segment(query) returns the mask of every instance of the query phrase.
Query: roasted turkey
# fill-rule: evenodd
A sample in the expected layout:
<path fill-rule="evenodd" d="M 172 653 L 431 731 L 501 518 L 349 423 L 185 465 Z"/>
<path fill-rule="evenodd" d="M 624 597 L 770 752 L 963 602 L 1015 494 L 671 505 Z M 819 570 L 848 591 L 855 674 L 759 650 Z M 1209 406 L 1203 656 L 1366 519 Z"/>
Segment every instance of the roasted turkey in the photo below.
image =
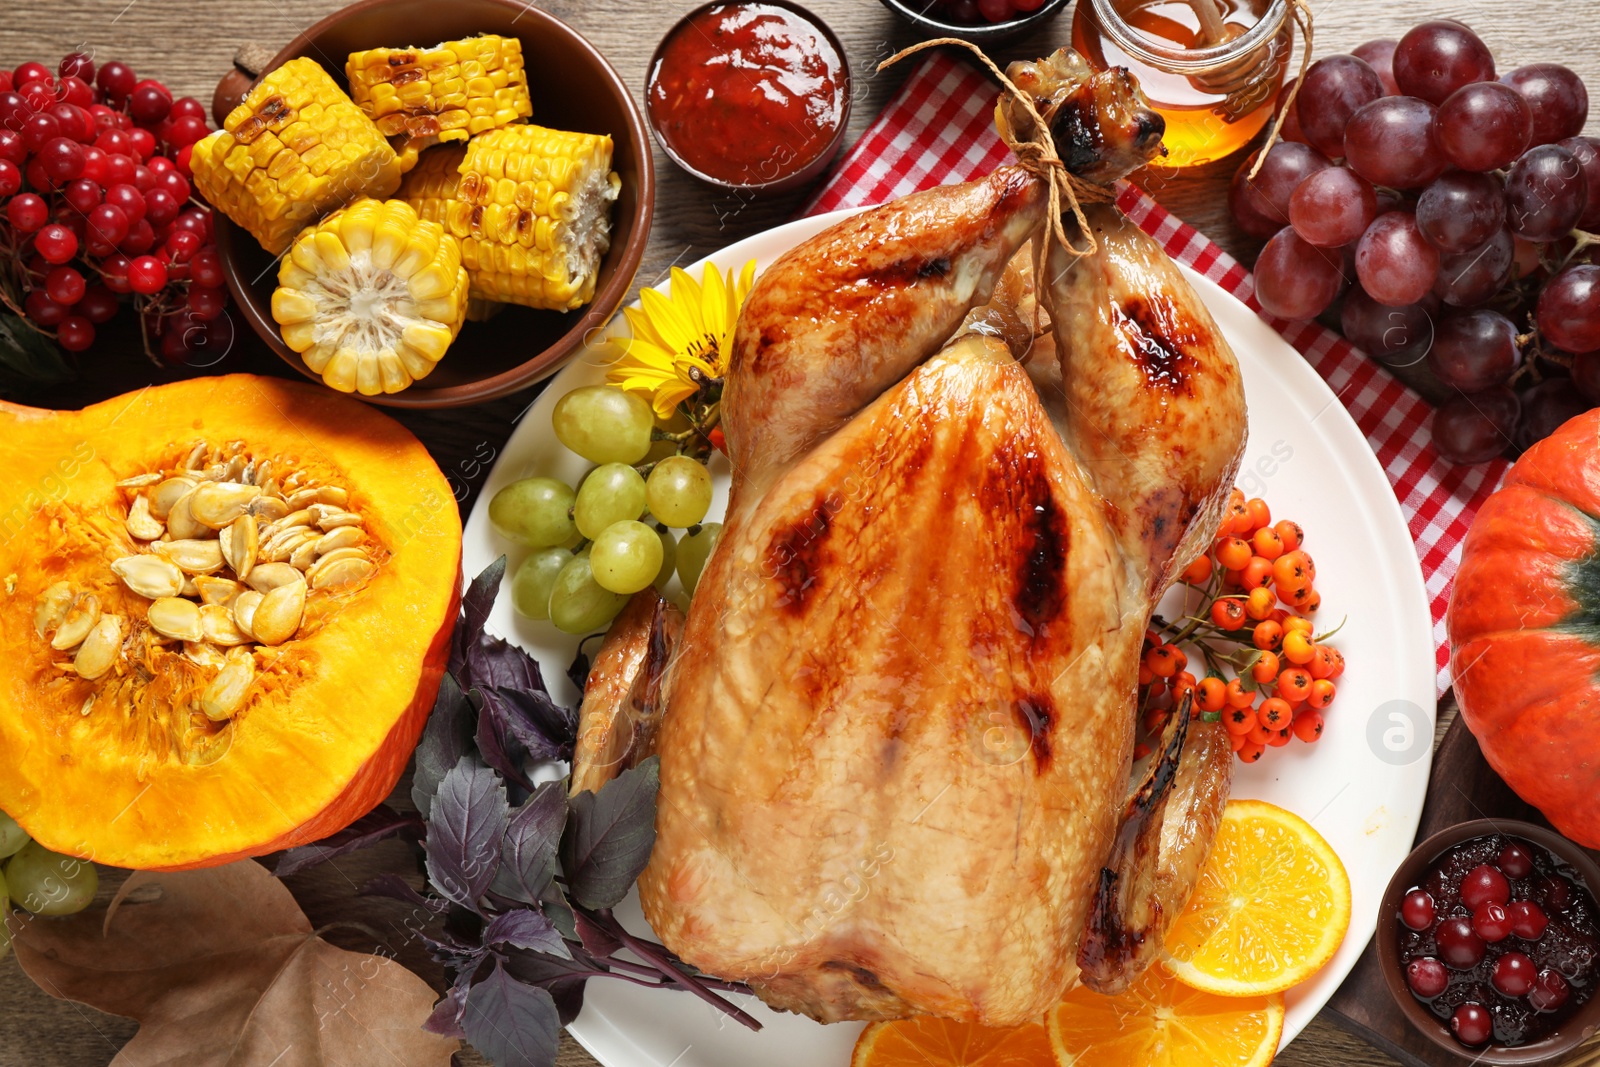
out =
<path fill-rule="evenodd" d="M 724 534 L 700 580 L 677 651 L 660 682 L 658 839 L 639 886 L 646 917 L 668 948 L 704 972 L 748 982 L 768 1004 L 828 1021 L 933 1014 L 1003 1026 L 1037 1018 L 1075 981 L 1109 993 L 1127 986 L 1157 954 L 1166 924 L 1190 895 L 1227 795 L 1232 754 L 1221 728 L 1176 714 L 1146 774 L 1133 775 L 1138 659 L 1151 612 L 1172 581 L 1215 537 L 1245 440 L 1245 403 L 1235 359 L 1203 304 L 1160 248 L 1107 202 L 1085 207 L 1097 251 L 1081 256 L 1052 242 L 1045 253 L 1050 329 L 1038 338 L 1030 243 L 1045 232 L 1048 183 L 1033 171 L 1009 165 L 976 182 L 930 190 L 848 218 L 792 250 L 761 276 L 739 319 L 722 408 L 733 481 Z M 1070 170 L 1106 182 L 1142 164 L 1157 148 L 1162 127 L 1124 71 L 1096 75 L 1066 49 L 1045 62 L 1012 66 L 1011 79 L 1032 96 Z M 1088 235 L 1068 219 L 1068 234 L 1081 250 Z"/>

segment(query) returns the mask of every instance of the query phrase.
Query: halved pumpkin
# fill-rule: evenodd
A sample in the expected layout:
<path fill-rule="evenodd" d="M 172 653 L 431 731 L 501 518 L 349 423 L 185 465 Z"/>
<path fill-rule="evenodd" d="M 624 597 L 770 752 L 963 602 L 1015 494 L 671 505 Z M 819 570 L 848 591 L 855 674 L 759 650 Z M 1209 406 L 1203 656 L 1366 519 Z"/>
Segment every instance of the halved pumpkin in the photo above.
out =
<path fill-rule="evenodd" d="M 434 700 L 459 606 L 461 525 L 452 489 L 420 443 L 405 428 L 366 405 L 312 386 L 245 374 L 156 386 L 73 413 L 0 405 L 0 808 L 46 848 L 119 867 L 174 869 L 214 865 L 320 839 L 358 818 L 390 792 L 407 764 Z"/>

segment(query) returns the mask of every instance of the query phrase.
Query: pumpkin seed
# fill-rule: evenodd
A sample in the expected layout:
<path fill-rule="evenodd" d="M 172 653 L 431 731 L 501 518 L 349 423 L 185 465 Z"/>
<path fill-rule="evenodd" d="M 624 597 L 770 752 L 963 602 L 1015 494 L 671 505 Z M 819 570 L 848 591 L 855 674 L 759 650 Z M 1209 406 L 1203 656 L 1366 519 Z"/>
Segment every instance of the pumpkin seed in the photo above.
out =
<path fill-rule="evenodd" d="M 305 579 L 302 573 L 287 563 L 279 562 L 257 563 L 245 582 L 253 589 L 263 593 L 288 584 L 304 583 Z"/>
<path fill-rule="evenodd" d="M 337 486 L 323 486 L 316 490 L 316 501 L 323 504 L 343 509 L 348 507 L 349 497 L 347 490 Z"/>
<path fill-rule="evenodd" d="M 274 535 L 270 540 L 263 543 L 260 548 L 260 557 L 264 560 L 272 562 L 282 562 L 287 560 L 296 547 L 307 541 L 313 541 L 320 535 L 309 527 L 290 527 Z"/>
<path fill-rule="evenodd" d="M 130 536 L 140 541 L 153 541 L 158 539 L 166 532 L 163 523 L 151 516 L 149 499 L 145 495 L 141 494 L 134 498 L 125 521 L 126 528 Z"/>
<path fill-rule="evenodd" d="M 190 510 L 195 520 L 213 529 L 220 529 L 228 525 L 245 513 L 250 503 L 260 495 L 260 489 L 255 486 L 232 481 L 206 482 L 196 487 L 190 499 Z"/>
<path fill-rule="evenodd" d="M 190 477 L 176 476 L 160 482 L 151 495 L 150 502 L 151 514 L 156 518 L 164 521 L 168 519 L 171 510 L 179 500 L 196 486 L 196 481 Z"/>
<path fill-rule="evenodd" d="M 307 576 L 313 590 L 328 590 L 344 588 L 364 581 L 376 572 L 376 565 L 364 557 L 360 558 L 344 558 L 319 561 Z"/>
<path fill-rule="evenodd" d="M 47 588 L 41 595 L 36 604 L 34 618 L 36 632 L 40 638 L 59 627 L 76 598 L 76 593 L 67 581 L 58 581 Z"/>
<path fill-rule="evenodd" d="M 230 606 L 243 587 L 240 583 L 231 579 L 208 576 L 198 576 L 194 580 L 202 605 L 213 605 Z"/>
<path fill-rule="evenodd" d="M 213 646 L 207 643 L 185 642 L 183 646 L 183 654 L 186 659 L 198 666 L 215 670 L 220 670 L 227 664 L 224 656 Z"/>
<path fill-rule="evenodd" d="M 233 737 L 232 725 L 230 723 L 210 737 L 201 741 L 198 745 L 185 749 L 184 760 L 187 765 L 194 767 L 204 767 L 212 765 L 221 760 L 230 750 Z"/>
<path fill-rule="evenodd" d="M 333 550 L 318 559 L 316 567 L 346 559 L 355 559 L 366 560 L 370 558 L 364 549 L 351 547 Z"/>
<path fill-rule="evenodd" d="M 208 447 L 205 441 L 201 440 L 195 442 L 181 467 L 192 472 L 199 470 L 205 465 L 208 453 Z"/>
<path fill-rule="evenodd" d="M 287 514 L 262 529 L 262 535 L 263 541 L 290 528 L 301 527 L 309 528 L 311 521 L 311 513 L 305 509 L 298 509 Z"/>
<path fill-rule="evenodd" d="M 276 496 L 264 493 L 249 504 L 247 513 L 253 515 L 260 523 L 271 523 L 280 520 L 289 514 L 290 510 L 285 501 Z"/>
<path fill-rule="evenodd" d="M 271 459 L 265 459 L 255 463 L 248 479 L 252 484 L 259 486 L 265 485 L 270 476 L 273 464 Z"/>
<path fill-rule="evenodd" d="M 167 542 L 154 542 L 151 547 L 156 554 L 170 561 L 189 574 L 212 574 L 222 569 L 224 562 L 221 543 L 215 540 L 181 539 Z"/>
<path fill-rule="evenodd" d="M 174 504 L 166 517 L 169 532 L 173 538 L 182 540 L 199 539 L 209 534 L 211 529 L 196 519 L 192 511 L 192 503 L 196 489 L 191 489 Z"/>
<path fill-rule="evenodd" d="M 250 636 L 241 631 L 236 625 L 231 608 L 219 605 L 207 605 L 199 609 L 202 630 L 206 640 L 218 646 L 227 647 L 241 645 L 250 640 Z"/>
<path fill-rule="evenodd" d="M 251 629 L 258 641 L 269 646 L 276 646 L 293 637 L 299 628 L 303 615 L 307 590 L 304 581 L 279 587 L 266 594 L 252 617 Z"/>
<path fill-rule="evenodd" d="M 99 693 L 91 693 L 85 700 L 80 708 L 80 716 L 87 717 L 92 711 Z"/>
<path fill-rule="evenodd" d="M 202 625 L 200 608 L 192 601 L 175 597 L 166 597 L 154 600 L 147 611 L 147 622 L 156 632 L 175 639 L 187 642 L 198 642 L 206 637 Z"/>
<path fill-rule="evenodd" d="M 365 538 L 363 530 L 358 526 L 343 526 L 325 534 L 319 539 L 317 549 L 319 556 L 327 554 L 337 550 L 359 546 Z"/>
<path fill-rule="evenodd" d="M 98 598 L 91 594 L 85 594 L 76 598 L 51 640 L 51 647 L 62 652 L 82 644 L 100 620 L 101 610 Z"/>
<path fill-rule="evenodd" d="M 151 472 L 130 477 L 116 483 L 119 488 L 132 489 L 141 489 L 160 483 L 163 479 L 163 475 L 159 472 Z"/>
<path fill-rule="evenodd" d="M 254 635 L 252 625 L 254 615 L 264 597 L 264 593 L 254 590 L 249 590 L 242 593 L 235 600 L 232 606 L 233 617 L 236 628 L 243 634 L 253 639 Z"/>
<path fill-rule="evenodd" d="M 224 468 L 224 482 L 241 483 L 245 481 L 244 473 L 248 464 L 247 456 L 241 452 L 232 456 Z M 243 443 L 239 441 L 239 447 L 243 448 Z"/>
<path fill-rule="evenodd" d="M 151 599 L 175 596 L 182 590 L 185 580 L 183 572 L 172 562 L 153 555 L 140 554 L 121 558 L 112 562 L 111 568 L 135 594 Z"/>
<path fill-rule="evenodd" d="M 259 552 L 259 541 L 257 520 L 253 515 L 245 514 L 237 518 L 229 528 L 222 532 L 228 535 L 227 543 L 223 545 L 224 556 L 240 580 L 247 579 L 255 565 Z"/>
<path fill-rule="evenodd" d="M 286 496 L 286 503 L 293 510 L 303 509 L 316 502 L 320 491 L 318 487 L 313 486 L 294 491 Z"/>
<path fill-rule="evenodd" d="M 316 525 L 325 531 L 341 527 L 358 526 L 362 523 L 361 517 L 354 512 L 324 504 L 313 504 L 308 508 Z"/>
<path fill-rule="evenodd" d="M 318 543 L 320 538 L 313 536 L 301 541 L 294 549 L 289 556 L 287 562 L 298 569 L 304 571 L 311 567 L 317 558 Z"/>
<path fill-rule="evenodd" d="M 79 648 L 74 658 L 73 667 L 80 676 L 88 680 L 94 680 L 103 676 L 114 666 L 121 647 L 123 635 L 123 619 L 116 615 L 103 615 Z"/>
<path fill-rule="evenodd" d="M 195 584 L 194 577 L 186 574 L 179 595 L 186 598 L 198 600 L 199 596 L 198 586 Z"/>
<path fill-rule="evenodd" d="M 244 657 L 236 658 L 230 657 L 227 663 L 202 693 L 200 701 L 201 712 L 214 721 L 226 721 L 231 717 L 243 701 L 255 679 L 256 672 L 253 660 Z"/>

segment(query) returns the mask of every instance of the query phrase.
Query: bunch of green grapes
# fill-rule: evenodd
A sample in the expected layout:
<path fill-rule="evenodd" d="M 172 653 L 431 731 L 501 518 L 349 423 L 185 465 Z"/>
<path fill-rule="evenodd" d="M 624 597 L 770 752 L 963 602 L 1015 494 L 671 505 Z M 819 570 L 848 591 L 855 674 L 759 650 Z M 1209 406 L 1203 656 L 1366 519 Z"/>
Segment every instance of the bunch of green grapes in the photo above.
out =
<path fill-rule="evenodd" d="M 668 442 L 656 441 L 654 416 L 648 402 L 612 386 L 587 386 L 568 392 L 556 405 L 552 419 L 555 434 L 565 447 L 596 465 L 575 488 L 553 477 L 532 477 L 507 485 L 492 498 L 488 517 L 500 534 L 535 549 L 516 569 L 512 581 L 513 605 L 525 617 L 551 621 L 566 633 L 586 634 L 610 624 L 632 594 L 652 585 L 662 589 L 675 572 L 690 595 L 721 532 L 721 524 L 703 522 L 713 499 L 710 471 L 693 456 L 673 453 L 654 458 Z M 674 530 L 686 530 L 680 541 Z"/>
<path fill-rule="evenodd" d="M 55 916 L 74 914 L 87 907 L 98 891 L 98 875 L 93 863 L 51 852 L 31 840 L 27 833 L 4 812 L 0 812 L 0 914 L 0 957 L 4 957 L 10 950 L 10 936 L 4 921 L 13 902 L 33 914 Z"/>

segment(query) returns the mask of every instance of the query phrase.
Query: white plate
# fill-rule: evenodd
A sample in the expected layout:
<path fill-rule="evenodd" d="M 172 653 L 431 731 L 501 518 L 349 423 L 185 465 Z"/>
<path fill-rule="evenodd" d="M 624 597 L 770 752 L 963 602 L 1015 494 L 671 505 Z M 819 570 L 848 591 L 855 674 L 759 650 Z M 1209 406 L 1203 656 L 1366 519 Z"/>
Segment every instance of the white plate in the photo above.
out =
<path fill-rule="evenodd" d="M 1185 269 L 1238 356 L 1249 402 L 1249 446 L 1239 482 L 1249 495 L 1263 495 L 1276 514 L 1303 522 L 1308 549 L 1317 561 L 1324 627 L 1347 615 L 1351 624 L 1336 638 L 1348 664 L 1322 740 L 1312 747 L 1296 741 L 1237 773 L 1233 795 L 1275 802 L 1308 818 L 1341 855 L 1351 879 L 1355 905 L 1349 935 L 1333 961 L 1314 979 L 1290 992 L 1284 1042 L 1294 1038 L 1323 1006 L 1361 954 L 1374 926 L 1386 881 L 1411 848 L 1428 780 L 1435 708 L 1431 619 L 1415 549 L 1395 496 L 1367 442 L 1330 389 L 1297 352 L 1225 290 Z M 726 1020 L 698 998 L 601 979 L 589 982 L 584 1010 L 570 1030 L 606 1067 L 846 1067 L 860 1024 L 821 1025 L 800 1017 L 772 1012 L 753 999 L 742 1005 L 766 1025 L 760 1034 Z M 498 458 L 466 526 L 464 558 L 468 577 L 507 553 L 514 568 L 523 552 L 492 531 L 486 503 L 505 484 L 535 474 L 556 476 L 576 485 L 588 464 L 559 445 L 549 426 L 552 407 L 569 389 L 604 381 L 605 352 L 596 346 L 562 370 L 525 414 Z M 489 626 L 536 656 L 555 697 L 572 705 L 579 695 L 563 674 L 575 651 L 576 639 L 516 615 L 503 595 L 496 604 Z M 731 245 L 710 258 L 726 271 L 754 258 L 762 270 L 787 250 L 852 212 L 846 211 L 790 223 Z M 718 480 L 712 516 L 726 509 L 726 463 L 711 467 Z M 618 911 L 631 928 L 648 931 L 632 898 Z"/>

